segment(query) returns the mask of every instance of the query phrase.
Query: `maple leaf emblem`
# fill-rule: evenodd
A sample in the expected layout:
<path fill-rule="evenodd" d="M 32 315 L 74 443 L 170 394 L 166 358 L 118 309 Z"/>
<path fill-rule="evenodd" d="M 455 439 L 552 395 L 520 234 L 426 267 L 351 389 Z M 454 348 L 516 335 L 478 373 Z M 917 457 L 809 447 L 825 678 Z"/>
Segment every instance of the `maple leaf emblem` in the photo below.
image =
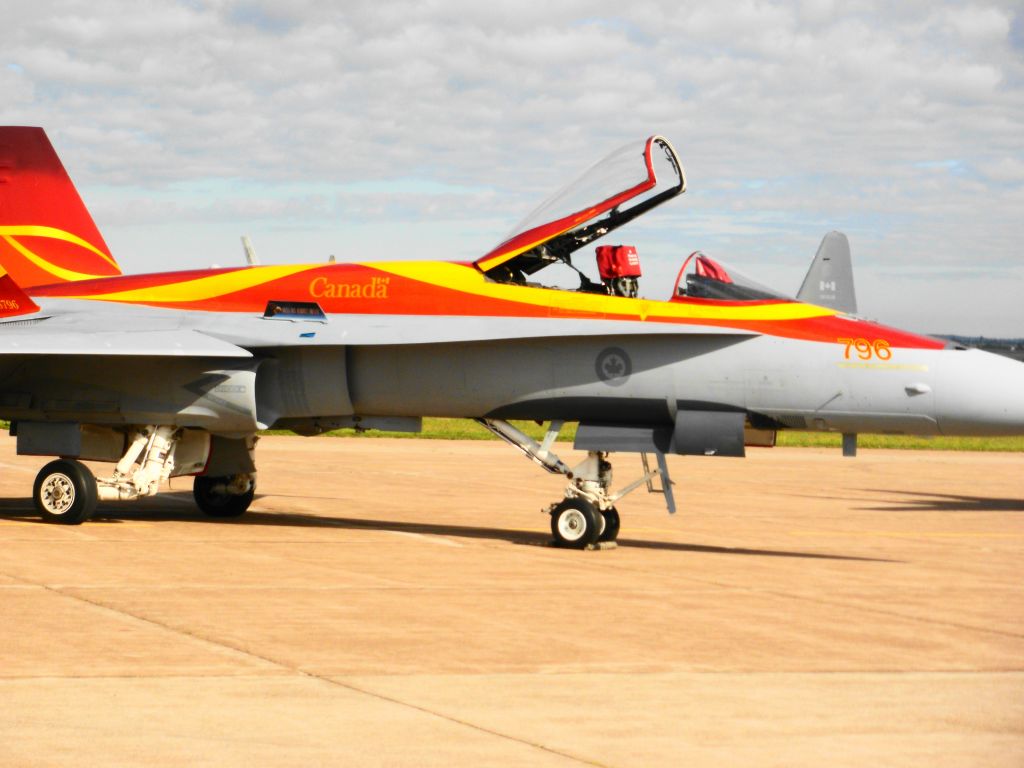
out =
<path fill-rule="evenodd" d="M 604 362 L 604 369 L 607 374 L 611 376 L 618 376 L 624 371 L 625 367 L 624 363 L 620 357 L 616 356 L 611 356 Z"/>
<path fill-rule="evenodd" d="M 611 347 L 604 350 L 599 354 L 595 362 L 595 372 L 601 380 L 612 386 L 620 386 L 626 382 L 632 372 L 632 364 L 627 352 L 619 347 Z"/>

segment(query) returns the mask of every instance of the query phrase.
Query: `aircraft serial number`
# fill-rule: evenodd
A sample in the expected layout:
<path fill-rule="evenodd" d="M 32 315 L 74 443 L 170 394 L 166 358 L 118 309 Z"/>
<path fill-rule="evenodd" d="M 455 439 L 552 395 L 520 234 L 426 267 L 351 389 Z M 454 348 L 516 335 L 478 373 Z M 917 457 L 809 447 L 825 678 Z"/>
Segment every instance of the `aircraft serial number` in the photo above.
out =
<path fill-rule="evenodd" d="M 837 342 L 845 345 L 844 359 L 849 360 L 854 353 L 860 360 L 870 360 L 874 358 L 885 361 L 892 359 L 892 352 L 889 342 L 883 339 L 877 339 L 872 341 L 862 338 L 838 338 Z"/>

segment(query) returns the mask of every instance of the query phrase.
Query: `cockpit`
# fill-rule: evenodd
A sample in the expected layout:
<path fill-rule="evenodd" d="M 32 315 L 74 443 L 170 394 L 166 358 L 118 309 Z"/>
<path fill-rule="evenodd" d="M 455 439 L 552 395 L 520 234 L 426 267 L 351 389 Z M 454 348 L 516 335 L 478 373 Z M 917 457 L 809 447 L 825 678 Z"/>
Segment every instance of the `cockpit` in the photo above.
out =
<path fill-rule="evenodd" d="M 539 206 L 517 225 L 503 242 L 475 262 L 475 266 L 494 282 L 547 287 L 533 281 L 534 272 L 558 263 L 576 272 L 579 282 L 577 291 L 625 297 L 637 297 L 641 270 L 638 250 L 632 245 L 599 245 L 595 254 L 601 282 L 595 282 L 573 263 L 572 254 L 653 208 L 686 191 L 686 181 L 682 166 L 668 139 L 654 135 L 643 142 L 630 144 L 613 152 Z M 764 301 L 786 298 L 699 252 L 691 253 L 679 271 L 671 300 Z"/>
<path fill-rule="evenodd" d="M 607 292 L 603 283 L 594 283 L 572 264 L 573 253 L 655 207 L 685 191 L 685 176 L 677 155 L 666 138 L 653 136 L 638 144 L 629 144 L 613 152 L 589 169 L 576 180 L 549 198 L 517 225 L 503 242 L 475 262 L 476 266 L 490 278 L 499 282 L 525 284 L 535 272 L 551 264 L 562 263 L 580 274 L 580 290 L 591 292 Z M 618 274 L 624 265 L 629 273 L 629 255 L 620 251 L 618 255 L 606 255 L 604 265 L 615 274 L 617 290 L 629 291 L 630 274 Z"/>
<path fill-rule="evenodd" d="M 782 300 L 788 298 L 747 277 L 743 273 L 710 258 L 700 251 L 695 251 L 685 259 L 678 273 L 670 300 L 700 299 L 737 302 Z"/>

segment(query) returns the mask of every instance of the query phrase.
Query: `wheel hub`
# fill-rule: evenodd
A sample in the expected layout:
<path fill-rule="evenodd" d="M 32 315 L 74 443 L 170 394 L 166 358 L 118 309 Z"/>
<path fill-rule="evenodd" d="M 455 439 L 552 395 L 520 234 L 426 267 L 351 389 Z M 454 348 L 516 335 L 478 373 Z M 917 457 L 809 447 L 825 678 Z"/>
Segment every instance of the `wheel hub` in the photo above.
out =
<path fill-rule="evenodd" d="M 49 476 L 43 483 L 40 495 L 42 503 L 46 510 L 52 514 L 59 515 L 66 513 L 75 502 L 75 488 L 70 478 L 60 473 Z"/>
<path fill-rule="evenodd" d="M 571 509 L 566 511 L 559 517 L 558 524 L 559 531 L 565 540 L 570 541 L 577 541 L 586 533 L 587 523 L 585 516 L 579 510 Z"/>

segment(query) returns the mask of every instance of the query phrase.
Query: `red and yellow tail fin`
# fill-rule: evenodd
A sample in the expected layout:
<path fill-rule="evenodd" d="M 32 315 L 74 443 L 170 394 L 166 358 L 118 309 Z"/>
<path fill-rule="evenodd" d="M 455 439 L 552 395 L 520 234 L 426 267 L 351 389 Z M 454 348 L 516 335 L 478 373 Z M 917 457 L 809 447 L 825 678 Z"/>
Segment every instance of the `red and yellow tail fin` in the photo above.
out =
<path fill-rule="evenodd" d="M 0 127 L 0 266 L 18 286 L 28 288 L 39 285 L 119 275 L 121 272 L 42 128 L 29 127 Z"/>

